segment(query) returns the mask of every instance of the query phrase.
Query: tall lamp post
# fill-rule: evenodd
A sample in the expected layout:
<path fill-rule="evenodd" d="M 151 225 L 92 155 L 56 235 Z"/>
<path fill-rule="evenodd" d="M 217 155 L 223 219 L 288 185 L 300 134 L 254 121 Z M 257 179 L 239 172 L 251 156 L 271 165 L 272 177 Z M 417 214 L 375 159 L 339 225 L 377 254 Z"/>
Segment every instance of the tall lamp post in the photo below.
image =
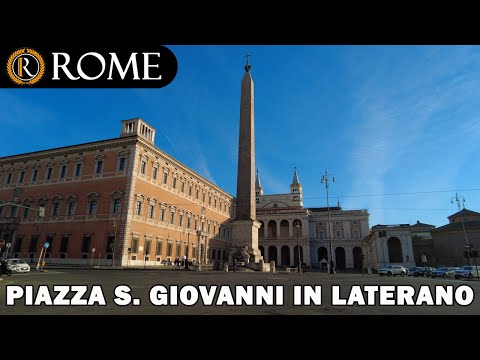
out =
<path fill-rule="evenodd" d="M 301 271 L 301 258 L 300 253 L 299 238 L 299 234 L 300 222 L 298 219 L 294 221 L 294 225 L 296 228 L 296 233 L 297 251 L 297 259 L 298 265 L 297 265 L 299 274 Z"/>
<path fill-rule="evenodd" d="M 190 228 L 187 228 L 187 241 L 185 255 L 185 259 L 184 268 L 185 270 L 189 270 L 188 260 L 189 252 L 189 242 Z"/>
<path fill-rule="evenodd" d="M 331 229 L 330 218 L 329 197 L 329 179 L 330 175 L 332 177 L 332 181 L 335 182 L 335 178 L 332 174 L 328 174 L 326 170 L 325 171 L 325 172 L 321 179 L 321 183 L 325 183 L 326 190 L 327 196 L 327 202 L 328 224 L 328 234 L 329 238 L 330 256 L 330 264 L 329 273 L 331 274 L 335 274 L 335 271 L 333 259 L 333 251 L 332 240 Z"/>
<path fill-rule="evenodd" d="M 201 235 L 201 231 L 199 230 L 197 230 L 198 241 L 197 258 L 197 270 L 201 270 L 201 260 L 202 262 L 201 255 L 202 257 L 201 250 L 201 238 L 200 240 Z"/>
<path fill-rule="evenodd" d="M 464 222 L 464 220 L 461 207 L 460 199 L 457 193 L 456 192 L 456 196 L 451 198 L 451 204 L 455 200 L 457 204 L 461 218 L 462 227 L 464 235 L 465 241 L 465 246 L 466 250 L 467 250 L 468 262 L 470 266 L 472 265 L 471 260 L 470 251 L 470 247 L 468 243 L 465 227 Z M 465 203 L 465 199 L 462 195 L 461 200 L 462 198 L 462 203 Z M 464 205 L 463 208 L 465 208 Z"/>
<path fill-rule="evenodd" d="M 114 239 L 110 246 L 111 246 L 112 256 L 112 268 L 114 265 L 115 247 L 115 246 L 117 235 L 117 224 L 115 219 L 113 225 L 114 229 Z"/>

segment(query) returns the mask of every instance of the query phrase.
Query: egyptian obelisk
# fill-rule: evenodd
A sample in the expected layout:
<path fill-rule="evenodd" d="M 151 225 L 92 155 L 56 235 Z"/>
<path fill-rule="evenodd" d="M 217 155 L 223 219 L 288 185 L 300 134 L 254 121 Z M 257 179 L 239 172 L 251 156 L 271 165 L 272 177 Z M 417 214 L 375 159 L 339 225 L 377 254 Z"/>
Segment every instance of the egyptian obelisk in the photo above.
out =
<path fill-rule="evenodd" d="M 232 223 L 232 245 L 238 249 L 245 248 L 247 252 L 250 256 L 249 261 L 257 264 L 261 258 L 261 254 L 258 245 L 258 230 L 262 224 L 256 220 L 255 181 L 255 148 L 254 125 L 254 86 L 250 71 L 251 67 L 247 54 L 247 63 L 245 67 L 245 72 L 241 84 L 240 115 L 238 162 L 236 208 L 235 217 Z"/>

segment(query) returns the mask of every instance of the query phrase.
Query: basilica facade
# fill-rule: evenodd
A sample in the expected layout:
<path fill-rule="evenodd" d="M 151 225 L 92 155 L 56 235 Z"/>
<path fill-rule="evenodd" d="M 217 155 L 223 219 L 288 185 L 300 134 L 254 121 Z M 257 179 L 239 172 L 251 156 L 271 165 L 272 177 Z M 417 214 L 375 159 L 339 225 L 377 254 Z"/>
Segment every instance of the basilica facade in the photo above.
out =
<path fill-rule="evenodd" d="M 259 231 L 259 247 L 265 262 L 275 261 L 276 266 L 281 267 L 296 266 L 299 261 L 311 268 L 326 269 L 329 262 L 333 260 L 335 267 L 338 271 L 345 270 L 362 270 L 362 257 L 361 242 L 363 238 L 369 234 L 369 214 L 367 210 L 343 210 L 341 206 L 308 208 L 303 206 L 303 189 L 296 169 L 294 169 L 293 179 L 288 193 L 267 195 L 262 187 L 258 171 L 255 184 L 256 200 L 256 213 L 257 219 L 261 224 Z"/>

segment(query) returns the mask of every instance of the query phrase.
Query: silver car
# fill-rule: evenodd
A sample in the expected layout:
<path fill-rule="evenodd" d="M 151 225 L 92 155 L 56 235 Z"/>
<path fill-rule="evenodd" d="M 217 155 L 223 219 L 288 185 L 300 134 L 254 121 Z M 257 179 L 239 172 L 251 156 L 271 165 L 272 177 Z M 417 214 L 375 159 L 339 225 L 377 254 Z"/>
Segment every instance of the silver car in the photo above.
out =
<path fill-rule="evenodd" d="M 384 267 L 378 270 L 378 274 L 381 276 L 385 275 L 390 276 L 397 276 L 395 275 L 405 276 L 407 273 L 407 269 L 404 267 L 400 265 L 392 265 L 392 264 Z"/>
<path fill-rule="evenodd" d="M 17 258 L 10 258 L 12 259 L 7 259 L 7 263 L 10 269 L 15 273 L 25 273 L 30 272 L 30 265 L 21 259 Z"/>
<path fill-rule="evenodd" d="M 480 275 L 480 266 L 474 266 L 468 265 L 470 266 L 464 266 L 459 269 L 456 270 L 454 274 L 455 279 L 464 278 L 472 279 L 475 277 L 479 277 Z"/>
<path fill-rule="evenodd" d="M 454 277 L 455 273 L 456 270 L 460 268 L 457 267 L 440 267 L 431 272 L 431 276 L 432 278 L 439 277 L 445 278 Z"/>

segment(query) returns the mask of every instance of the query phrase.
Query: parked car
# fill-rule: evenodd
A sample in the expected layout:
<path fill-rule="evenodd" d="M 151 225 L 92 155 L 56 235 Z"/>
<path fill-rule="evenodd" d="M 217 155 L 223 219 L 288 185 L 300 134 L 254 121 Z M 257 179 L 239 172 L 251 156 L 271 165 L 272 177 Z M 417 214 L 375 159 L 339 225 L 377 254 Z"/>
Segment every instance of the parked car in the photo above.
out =
<path fill-rule="evenodd" d="M 431 272 L 431 276 L 432 278 L 439 277 L 445 278 L 454 277 L 455 273 L 455 270 L 460 269 L 456 267 L 440 267 Z"/>
<path fill-rule="evenodd" d="M 30 272 L 30 265 L 21 259 L 17 258 L 11 258 L 7 260 L 8 265 L 14 273 L 25 273 Z"/>
<path fill-rule="evenodd" d="M 430 277 L 433 270 L 434 272 L 435 268 L 431 267 L 420 267 L 414 272 L 413 276 L 416 277 L 420 276 L 421 277 Z"/>
<path fill-rule="evenodd" d="M 478 277 L 480 274 L 480 266 L 473 266 L 467 265 L 469 266 L 464 266 L 459 269 L 456 270 L 454 274 L 455 279 L 464 278 L 473 279 L 474 277 Z"/>
<path fill-rule="evenodd" d="M 415 272 L 420 270 L 421 269 L 423 268 L 419 267 L 414 266 L 416 267 L 411 267 L 407 269 L 407 276 L 414 276 Z"/>
<path fill-rule="evenodd" d="M 392 265 L 392 264 L 384 267 L 378 270 L 378 274 L 381 276 L 385 275 L 390 276 L 397 276 L 395 275 L 405 276 L 407 273 L 407 269 L 404 267 L 400 265 Z"/>

